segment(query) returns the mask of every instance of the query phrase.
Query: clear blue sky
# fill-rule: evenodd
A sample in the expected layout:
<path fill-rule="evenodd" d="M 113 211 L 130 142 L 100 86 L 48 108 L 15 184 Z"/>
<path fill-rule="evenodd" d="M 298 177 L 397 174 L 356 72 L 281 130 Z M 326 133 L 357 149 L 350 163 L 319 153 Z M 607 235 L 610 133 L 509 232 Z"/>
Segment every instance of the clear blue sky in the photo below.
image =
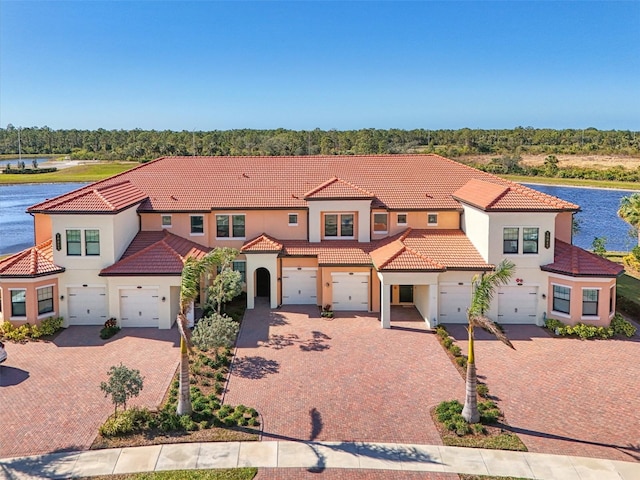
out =
<path fill-rule="evenodd" d="M 558 128 L 640 129 L 640 1 L 380 2 L 265 2 L 101 1 L 45 2 L 0 0 L 0 126 L 70 128 L 207 130 L 241 128 L 340 129 L 379 128 L 512 128 L 518 126 Z"/>

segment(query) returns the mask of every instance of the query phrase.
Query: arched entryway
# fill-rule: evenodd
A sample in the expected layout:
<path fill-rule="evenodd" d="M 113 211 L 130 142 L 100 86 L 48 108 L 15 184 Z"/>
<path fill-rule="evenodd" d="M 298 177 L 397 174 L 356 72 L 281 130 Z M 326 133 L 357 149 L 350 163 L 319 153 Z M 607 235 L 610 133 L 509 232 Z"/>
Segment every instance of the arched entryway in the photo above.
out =
<path fill-rule="evenodd" d="M 256 297 L 265 297 L 268 299 L 270 298 L 271 288 L 271 277 L 268 268 L 261 267 L 256 270 Z"/>

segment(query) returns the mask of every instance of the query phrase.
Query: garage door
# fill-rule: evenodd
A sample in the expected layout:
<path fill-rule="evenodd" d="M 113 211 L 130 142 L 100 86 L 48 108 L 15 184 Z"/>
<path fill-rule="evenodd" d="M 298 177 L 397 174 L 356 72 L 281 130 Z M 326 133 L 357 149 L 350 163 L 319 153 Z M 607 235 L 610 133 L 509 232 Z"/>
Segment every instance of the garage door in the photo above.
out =
<path fill-rule="evenodd" d="M 120 307 L 121 323 L 122 327 L 158 327 L 158 304 L 159 298 L 157 289 L 140 289 L 134 288 L 132 289 L 124 289 L 120 290 Z"/>
<path fill-rule="evenodd" d="M 282 268 L 282 303 L 290 305 L 297 304 L 306 304 L 317 305 L 317 269 L 313 268 L 304 268 Z"/>
<path fill-rule="evenodd" d="M 107 319 L 107 308 L 106 287 L 69 287 L 67 291 L 69 323 L 71 325 L 102 325 Z"/>
<path fill-rule="evenodd" d="M 368 311 L 369 286 L 369 272 L 335 272 L 332 273 L 333 293 L 333 309 L 336 311 Z"/>
<path fill-rule="evenodd" d="M 537 296 L 537 287 L 532 287 L 518 286 L 516 287 L 500 287 L 497 292 L 498 304 L 498 322 L 506 324 L 536 324 Z"/>
<path fill-rule="evenodd" d="M 471 285 L 441 285 L 439 299 L 439 323 L 467 323 L 467 309 L 470 305 L 471 297 Z"/>

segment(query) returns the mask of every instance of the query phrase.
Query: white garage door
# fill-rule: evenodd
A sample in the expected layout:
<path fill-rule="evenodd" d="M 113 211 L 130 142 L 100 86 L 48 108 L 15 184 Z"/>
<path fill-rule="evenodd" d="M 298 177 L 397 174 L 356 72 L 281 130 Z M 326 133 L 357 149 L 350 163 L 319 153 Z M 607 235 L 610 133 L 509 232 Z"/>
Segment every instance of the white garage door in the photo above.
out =
<path fill-rule="evenodd" d="M 67 291 L 69 323 L 71 325 L 102 325 L 107 319 L 107 308 L 106 287 L 69 287 Z"/>
<path fill-rule="evenodd" d="M 317 305 L 317 268 L 304 268 L 282 268 L 282 303 L 290 305 L 295 304 L 306 304 Z"/>
<path fill-rule="evenodd" d="M 470 285 L 441 285 L 439 299 L 439 323 L 467 323 L 467 309 L 470 305 L 471 297 L 471 289 Z"/>
<path fill-rule="evenodd" d="M 369 286 L 369 272 L 332 272 L 333 296 L 333 310 L 338 311 L 368 311 Z"/>
<path fill-rule="evenodd" d="M 497 292 L 498 304 L 498 322 L 506 324 L 536 324 L 537 296 L 538 291 L 536 287 L 532 287 L 518 286 L 516 287 L 500 287 Z"/>
<path fill-rule="evenodd" d="M 122 327 L 158 327 L 158 300 L 159 302 L 158 290 L 154 288 L 150 289 L 142 288 L 141 289 L 134 288 L 130 289 L 124 289 L 120 290 L 120 307 L 121 323 Z"/>

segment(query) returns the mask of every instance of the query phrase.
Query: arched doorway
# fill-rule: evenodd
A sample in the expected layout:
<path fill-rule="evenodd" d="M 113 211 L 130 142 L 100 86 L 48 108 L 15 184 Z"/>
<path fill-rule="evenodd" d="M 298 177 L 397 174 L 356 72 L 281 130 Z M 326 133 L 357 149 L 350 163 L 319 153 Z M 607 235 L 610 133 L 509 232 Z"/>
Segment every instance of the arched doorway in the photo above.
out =
<path fill-rule="evenodd" d="M 271 282 L 270 277 L 270 273 L 268 269 L 263 267 L 261 267 L 256 270 L 256 297 L 266 297 L 268 300 L 270 297 L 270 286 Z"/>

